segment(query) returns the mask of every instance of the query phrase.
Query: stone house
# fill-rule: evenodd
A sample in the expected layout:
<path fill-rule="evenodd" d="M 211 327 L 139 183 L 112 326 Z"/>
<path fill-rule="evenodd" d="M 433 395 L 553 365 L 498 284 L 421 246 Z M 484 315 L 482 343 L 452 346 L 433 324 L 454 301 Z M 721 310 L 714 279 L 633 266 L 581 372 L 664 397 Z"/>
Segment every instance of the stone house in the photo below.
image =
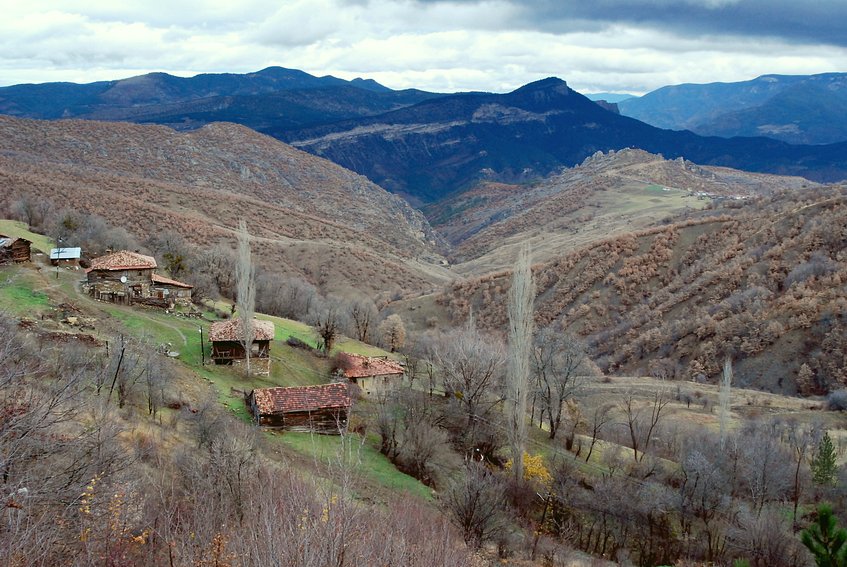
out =
<path fill-rule="evenodd" d="M 372 396 L 396 387 L 401 384 L 405 374 L 403 366 L 398 362 L 385 357 L 371 357 L 349 353 L 339 353 L 336 357 L 336 374 L 357 385 L 364 396 Z"/>
<path fill-rule="evenodd" d="M 128 304 L 143 303 L 169 308 L 178 303 L 187 304 L 191 302 L 191 285 L 156 274 L 157 263 L 153 257 L 134 252 L 118 251 L 92 260 L 91 265 L 86 271 L 87 279 L 83 289 L 97 300 Z"/>

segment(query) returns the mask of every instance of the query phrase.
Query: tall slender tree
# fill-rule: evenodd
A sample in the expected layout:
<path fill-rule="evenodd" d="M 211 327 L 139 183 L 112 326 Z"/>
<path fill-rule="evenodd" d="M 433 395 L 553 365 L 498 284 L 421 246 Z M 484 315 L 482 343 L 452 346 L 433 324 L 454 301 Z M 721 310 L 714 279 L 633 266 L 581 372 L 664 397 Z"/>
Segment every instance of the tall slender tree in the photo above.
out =
<path fill-rule="evenodd" d="M 531 271 L 530 255 L 528 245 L 523 245 L 520 251 L 514 269 L 508 304 L 509 326 L 508 371 L 508 403 L 510 438 L 513 468 L 516 480 L 523 480 L 523 454 L 525 449 L 527 434 L 527 402 L 530 383 L 530 355 L 532 347 L 533 325 L 533 308 L 535 289 Z"/>
<path fill-rule="evenodd" d="M 252 262 L 250 243 L 250 236 L 247 229 L 246 221 L 242 219 L 238 224 L 237 236 L 236 283 L 237 295 L 236 302 L 237 314 L 240 324 L 240 341 L 245 350 L 246 372 L 247 376 L 251 375 L 250 358 L 254 336 L 254 323 L 256 287 L 255 280 L 255 268 Z"/>
<path fill-rule="evenodd" d="M 731 384 L 733 375 L 732 366 L 732 359 L 728 354 L 725 359 L 724 366 L 723 375 L 719 392 L 720 413 L 719 418 L 720 444 L 722 450 L 725 444 L 728 426 L 731 390 Z"/>

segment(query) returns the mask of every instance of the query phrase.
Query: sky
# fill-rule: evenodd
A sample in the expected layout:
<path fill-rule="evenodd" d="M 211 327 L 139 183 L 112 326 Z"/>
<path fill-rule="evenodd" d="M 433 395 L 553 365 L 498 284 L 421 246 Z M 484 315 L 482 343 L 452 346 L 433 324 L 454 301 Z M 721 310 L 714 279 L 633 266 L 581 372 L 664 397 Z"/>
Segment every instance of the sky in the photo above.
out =
<path fill-rule="evenodd" d="M 0 85 L 59 81 L 84 82 L 120 79 L 158 70 L 180 76 L 222 72 L 245 73 L 276 65 L 346 79 L 371 78 L 393 89 L 416 88 L 437 92 L 476 91 L 507 92 L 529 82 L 556 75 L 581 93 L 610 92 L 641 94 L 670 84 L 744 81 L 765 74 L 807 74 L 847 71 L 847 0 L 219 0 L 152 0 L 141 2 L 114 0 L 0 0 Z"/>

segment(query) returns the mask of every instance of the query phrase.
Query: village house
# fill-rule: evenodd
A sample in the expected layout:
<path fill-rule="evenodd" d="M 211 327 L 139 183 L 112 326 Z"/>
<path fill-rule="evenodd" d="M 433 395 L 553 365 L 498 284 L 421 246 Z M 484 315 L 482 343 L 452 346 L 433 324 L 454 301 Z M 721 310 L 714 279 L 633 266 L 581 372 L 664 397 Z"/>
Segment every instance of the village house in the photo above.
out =
<path fill-rule="evenodd" d="M 110 302 L 127 304 L 142 303 L 165 307 L 172 307 L 176 304 L 187 304 L 191 302 L 191 293 L 193 286 L 156 274 L 157 263 L 153 257 L 129 251 L 118 251 L 92 260 L 90 268 L 86 269 L 87 279 L 83 289 L 96 299 Z"/>
<path fill-rule="evenodd" d="M 243 338 L 242 324 L 240 319 L 236 318 L 225 321 L 213 322 L 210 327 L 209 338 L 212 344 L 212 358 L 216 364 L 240 365 L 245 363 L 246 358 L 244 345 L 242 344 Z M 253 341 L 251 346 L 250 365 L 251 373 L 263 375 L 270 375 L 270 342 L 274 337 L 275 330 L 273 322 L 254 319 L 252 324 L 253 328 Z"/>
<path fill-rule="evenodd" d="M 31 241 L 23 238 L 16 238 L 3 235 L 0 235 L 0 264 L 7 264 L 12 262 L 19 263 L 31 261 Z"/>
<path fill-rule="evenodd" d="M 405 374 L 404 368 L 399 362 L 383 357 L 371 357 L 349 353 L 339 353 L 336 358 L 337 374 L 358 386 L 362 394 L 366 396 L 372 396 L 394 388 L 401 384 Z"/>
<path fill-rule="evenodd" d="M 346 430 L 349 418 L 349 412 L 352 405 L 348 383 L 332 383 L 317 386 L 265 388 L 252 390 L 247 398 L 247 404 L 257 424 L 262 426 L 279 427 L 291 431 L 313 432 L 327 434 L 341 434 Z"/>

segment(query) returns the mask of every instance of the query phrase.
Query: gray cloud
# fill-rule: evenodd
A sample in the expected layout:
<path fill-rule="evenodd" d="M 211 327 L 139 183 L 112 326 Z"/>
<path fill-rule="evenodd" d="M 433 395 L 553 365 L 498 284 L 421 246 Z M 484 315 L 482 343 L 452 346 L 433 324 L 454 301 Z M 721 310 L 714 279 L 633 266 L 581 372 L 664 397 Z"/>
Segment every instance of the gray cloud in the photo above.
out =
<path fill-rule="evenodd" d="M 476 90 L 505 91 L 547 76 L 560 76 L 580 92 L 605 91 L 642 93 L 672 83 L 746 80 L 767 73 L 800 74 L 847 70 L 847 35 L 839 28 L 847 19 L 847 0 L 559 0 L 242 0 L 208 0 L 121 2 L 110 0 L 29 0 L 8 5 L 0 22 L 0 84 L 65 80 L 80 82 L 127 77 L 157 70 L 185 76 L 203 72 L 251 72 L 274 64 L 296 68 L 318 75 L 331 74 L 344 78 L 371 77 L 393 88 L 415 87 L 437 91 Z"/>

